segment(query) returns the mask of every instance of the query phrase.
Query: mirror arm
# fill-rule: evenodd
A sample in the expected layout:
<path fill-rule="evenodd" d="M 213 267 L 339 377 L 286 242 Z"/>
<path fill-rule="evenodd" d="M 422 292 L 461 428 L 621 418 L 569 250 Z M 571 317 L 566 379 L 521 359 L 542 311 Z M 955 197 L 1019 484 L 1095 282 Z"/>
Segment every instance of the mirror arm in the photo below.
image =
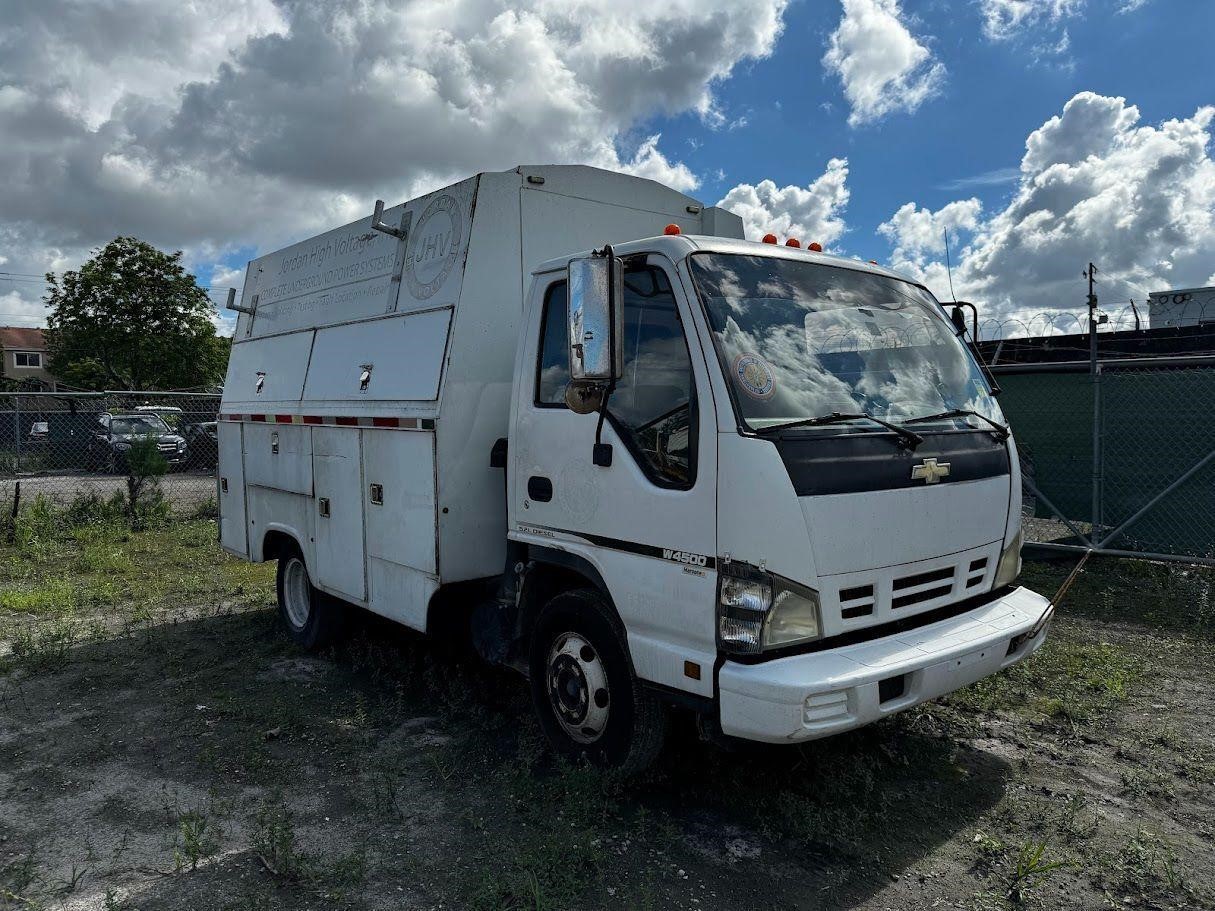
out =
<path fill-rule="evenodd" d="M 612 445 L 601 443 L 601 436 L 610 398 L 616 386 L 616 345 L 615 282 L 614 253 L 611 244 L 604 244 L 603 253 L 608 262 L 609 348 L 612 368 L 611 377 L 601 398 L 599 415 L 597 423 L 593 451 L 593 464 L 600 467 L 610 467 L 612 460 Z"/>

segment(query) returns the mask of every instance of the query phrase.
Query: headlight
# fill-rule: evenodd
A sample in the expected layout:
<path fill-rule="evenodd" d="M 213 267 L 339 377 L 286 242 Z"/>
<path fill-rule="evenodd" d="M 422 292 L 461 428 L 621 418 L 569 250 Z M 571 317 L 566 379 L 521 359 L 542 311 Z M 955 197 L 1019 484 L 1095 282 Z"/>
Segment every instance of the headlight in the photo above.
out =
<path fill-rule="evenodd" d="M 725 565 L 719 578 L 718 603 L 718 623 L 719 643 L 723 650 L 740 653 L 758 653 L 762 647 L 764 621 L 772 605 L 771 577 L 737 564 Z"/>
<path fill-rule="evenodd" d="M 1021 554 L 1023 539 L 1023 530 L 1019 529 L 1013 540 L 1006 549 L 1002 552 L 996 573 L 993 587 L 998 588 L 1012 583 L 1019 575 L 1022 567 Z"/>
<path fill-rule="evenodd" d="M 129 450 L 131 448 L 131 444 L 128 442 L 123 442 L 122 441 L 114 443 L 114 448 L 121 451 Z"/>
<path fill-rule="evenodd" d="M 773 648 L 818 639 L 821 634 L 819 595 L 812 590 L 786 580 L 778 580 L 773 606 L 765 631 L 764 648 Z"/>
<path fill-rule="evenodd" d="M 810 589 L 745 564 L 731 563 L 723 566 L 719 579 L 718 598 L 718 638 L 720 647 L 725 651 L 740 654 L 753 654 L 816 639 L 821 636 L 820 607 L 817 593 Z"/>
<path fill-rule="evenodd" d="M 178 451 L 183 451 L 186 447 L 186 442 L 182 439 L 178 439 L 176 442 L 176 447 Z"/>

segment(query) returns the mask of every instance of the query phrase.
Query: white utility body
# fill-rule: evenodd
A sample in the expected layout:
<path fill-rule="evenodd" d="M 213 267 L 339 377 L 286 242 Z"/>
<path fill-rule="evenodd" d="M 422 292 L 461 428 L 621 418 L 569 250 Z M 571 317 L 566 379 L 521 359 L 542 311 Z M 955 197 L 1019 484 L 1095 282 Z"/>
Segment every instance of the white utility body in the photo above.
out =
<path fill-rule="evenodd" d="M 745 242 L 739 218 L 648 180 L 580 166 L 539 166 L 477 176 L 253 261 L 248 268 L 219 420 L 219 524 L 224 549 L 253 561 L 278 559 L 280 607 L 290 635 L 312 646 L 330 636 L 345 605 L 358 605 L 422 631 L 462 629 L 485 656 L 526 670 L 545 732 L 560 749 L 635 767 L 652 757 L 660 742 L 664 702 L 694 708 L 711 732 L 771 742 L 793 742 L 850 729 L 982 678 L 1027 657 L 1043 643 L 1047 600 L 1013 583 L 1020 566 L 1020 482 L 1015 447 L 984 374 L 938 304 L 922 286 L 880 267 L 789 246 Z"/>

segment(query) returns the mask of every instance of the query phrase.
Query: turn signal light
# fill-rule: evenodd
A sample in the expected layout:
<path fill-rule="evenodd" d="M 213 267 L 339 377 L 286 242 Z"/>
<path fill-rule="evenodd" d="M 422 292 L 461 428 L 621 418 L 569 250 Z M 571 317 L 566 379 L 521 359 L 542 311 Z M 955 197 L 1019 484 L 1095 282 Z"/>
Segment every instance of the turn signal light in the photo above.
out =
<path fill-rule="evenodd" d="M 777 244 L 777 238 L 774 234 L 768 233 L 762 238 L 762 242 L 766 244 Z"/>
<path fill-rule="evenodd" d="M 671 223 L 666 226 L 663 231 L 664 235 L 672 236 L 681 235 L 681 229 L 677 224 Z"/>
<path fill-rule="evenodd" d="M 823 251 L 822 245 L 817 242 L 811 242 L 807 247 L 808 251 L 819 252 Z"/>

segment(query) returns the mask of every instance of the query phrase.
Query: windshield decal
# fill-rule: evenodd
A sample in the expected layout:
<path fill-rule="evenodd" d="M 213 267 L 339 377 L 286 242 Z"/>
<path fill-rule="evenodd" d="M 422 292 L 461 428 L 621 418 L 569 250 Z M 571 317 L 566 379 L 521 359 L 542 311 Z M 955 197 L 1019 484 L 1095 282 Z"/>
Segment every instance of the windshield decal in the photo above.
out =
<path fill-rule="evenodd" d="M 749 395 L 757 399 L 769 399 L 775 391 L 775 382 L 773 370 L 769 364 L 757 355 L 753 354 L 742 354 L 734 361 L 734 376 L 741 388 Z"/>

